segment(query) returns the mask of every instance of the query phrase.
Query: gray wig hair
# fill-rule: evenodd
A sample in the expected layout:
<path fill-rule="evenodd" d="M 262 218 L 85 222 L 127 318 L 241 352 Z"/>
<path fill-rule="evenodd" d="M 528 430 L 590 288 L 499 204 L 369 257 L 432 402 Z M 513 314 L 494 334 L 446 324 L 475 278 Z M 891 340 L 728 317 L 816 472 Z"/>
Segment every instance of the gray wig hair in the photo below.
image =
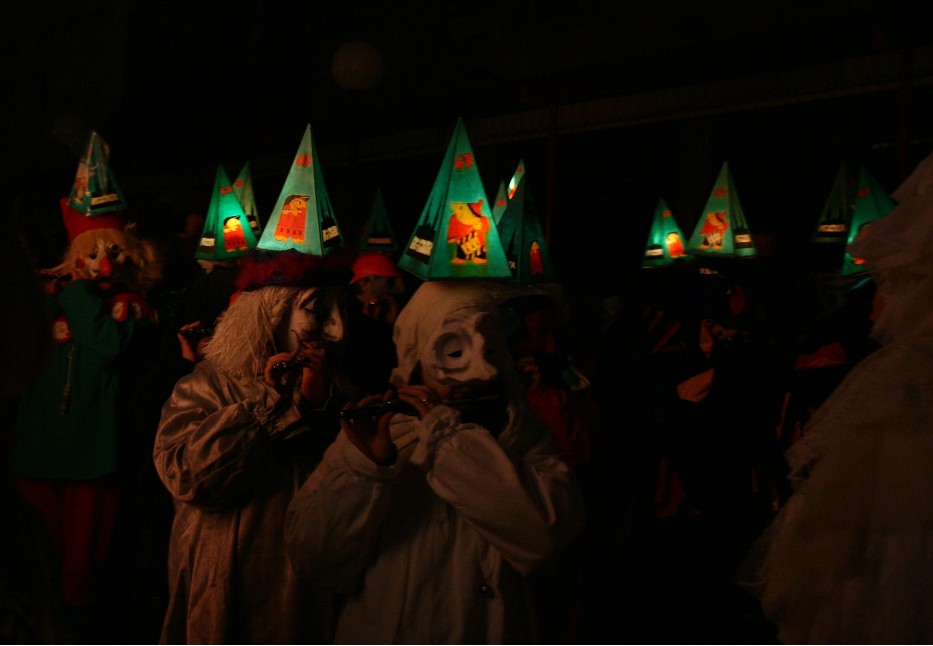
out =
<path fill-rule="evenodd" d="M 242 292 L 224 313 L 205 349 L 205 357 L 222 370 L 236 375 L 251 375 L 262 374 L 269 357 L 276 353 L 277 340 L 276 334 L 294 300 L 302 290 L 308 288 L 277 286 L 267 286 L 256 290 Z"/>

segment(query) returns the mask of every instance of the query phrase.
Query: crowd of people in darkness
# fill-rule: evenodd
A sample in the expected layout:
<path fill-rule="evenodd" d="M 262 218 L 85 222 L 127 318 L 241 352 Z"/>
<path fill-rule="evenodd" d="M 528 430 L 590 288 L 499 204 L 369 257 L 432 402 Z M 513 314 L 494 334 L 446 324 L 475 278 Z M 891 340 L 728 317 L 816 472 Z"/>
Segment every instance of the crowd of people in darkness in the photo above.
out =
<path fill-rule="evenodd" d="M 927 158 L 895 194 L 895 211 L 865 228 L 854 245 L 867 270 L 850 279 L 782 240 L 757 258 L 686 258 L 664 267 L 624 269 L 599 297 L 559 282 L 523 286 L 497 280 L 421 280 L 402 272 L 391 255 L 346 248 L 322 254 L 258 250 L 230 262 L 195 259 L 205 217 L 197 208 L 165 213 L 158 228 L 119 211 L 93 218 L 76 211 L 73 199 L 59 202 L 67 242 L 55 254 L 19 230 L 27 205 L 2 228 L 18 291 L 4 320 L 3 431 L 4 565 L 0 572 L 0 630 L 5 643 L 921 643 L 933 638 L 927 565 L 930 434 L 926 426 L 933 235 L 933 163 Z"/>

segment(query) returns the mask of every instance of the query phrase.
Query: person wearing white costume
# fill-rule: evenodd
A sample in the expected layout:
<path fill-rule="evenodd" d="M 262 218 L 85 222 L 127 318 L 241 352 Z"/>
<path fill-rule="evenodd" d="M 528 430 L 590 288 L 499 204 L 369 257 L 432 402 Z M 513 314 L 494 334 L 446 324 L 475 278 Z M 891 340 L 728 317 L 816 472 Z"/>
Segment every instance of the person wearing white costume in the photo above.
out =
<path fill-rule="evenodd" d="M 855 366 L 805 426 L 802 437 L 786 454 L 795 491 L 753 548 L 738 580 L 758 596 L 765 616 L 776 626 L 781 643 L 930 643 L 933 639 L 933 365 L 933 158 L 925 158 L 910 177 L 891 195 L 898 205 L 886 216 L 866 225 L 848 251 L 867 262 L 877 285 L 872 335 L 882 346 Z"/>
<path fill-rule="evenodd" d="M 395 390 L 362 399 L 357 406 L 377 405 L 392 400 L 405 402 L 410 411 L 343 419 L 341 432 L 290 505 L 285 536 L 293 566 L 304 581 L 345 594 L 336 632 L 337 643 L 533 643 L 538 639 L 528 575 L 557 557 L 582 528 L 584 513 L 579 488 L 568 466 L 561 460 L 543 424 L 531 413 L 507 350 L 495 303 L 480 282 L 428 281 L 418 288 L 397 319 L 394 332 L 399 362 L 390 379 Z"/>

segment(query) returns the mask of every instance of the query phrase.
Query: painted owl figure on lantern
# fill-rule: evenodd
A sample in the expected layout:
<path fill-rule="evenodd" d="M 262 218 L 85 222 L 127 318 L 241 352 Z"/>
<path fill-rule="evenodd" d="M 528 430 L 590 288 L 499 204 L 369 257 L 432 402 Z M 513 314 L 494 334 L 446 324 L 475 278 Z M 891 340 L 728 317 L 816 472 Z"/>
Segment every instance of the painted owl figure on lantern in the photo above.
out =
<path fill-rule="evenodd" d="M 89 613 L 100 595 L 100 576 L 108 560 L 120 500 L 121 442 L 125 439 L 129 412 L 121 409 L 133 372 L 144 355 L 138 353 L 156 330 L 144 294 L 160 280 L 162 265 L 154 243 L 137 238 L 127 229 L 119 211 L 90 216 L 75 209 L 76 201 L 62 198 L 61 207 L 69 242 L 60 265 L 39 272 L 44 286 L 46 306 L 52 320 L 53 357 L 42 375 L 22 396 L 15 424 L 16 443 L 11 458 L 11 468 L 21 493 L 41 512 L 60 557 L 63 602 L 69 607 Z"/>

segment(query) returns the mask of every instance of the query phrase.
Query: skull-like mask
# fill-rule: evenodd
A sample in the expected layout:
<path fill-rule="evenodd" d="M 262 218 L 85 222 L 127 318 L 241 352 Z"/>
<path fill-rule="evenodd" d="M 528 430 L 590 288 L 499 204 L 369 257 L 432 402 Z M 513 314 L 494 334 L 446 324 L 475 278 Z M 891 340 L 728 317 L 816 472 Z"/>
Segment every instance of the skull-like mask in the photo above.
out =
<path fill-rule="evenodd" d="M 419 359 L 425 379 L 438 386 L 479 385 L 495 381 L 499 375 L 500 369 L 499 364 L 504 358 L 505 351 L 500 333 L 488 312 L 477 308 L 469 307 L 457 311 L 445 317 L 421 351 Z"/>

